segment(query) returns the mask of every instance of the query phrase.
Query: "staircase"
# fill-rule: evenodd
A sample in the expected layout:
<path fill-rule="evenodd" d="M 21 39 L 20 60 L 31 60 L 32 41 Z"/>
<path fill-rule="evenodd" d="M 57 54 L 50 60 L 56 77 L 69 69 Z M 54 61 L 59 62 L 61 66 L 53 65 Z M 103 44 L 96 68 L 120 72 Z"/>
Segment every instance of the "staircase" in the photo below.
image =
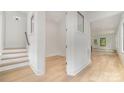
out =
<path fill-rule="evenodd" d="M 20 68 L 21 67 L 28 66 L 28 57 L 27 50 L 25 49 L 6 49 L 2 51 L 1 59 L 0 66 L 0 72 L 13 69 Z"/>

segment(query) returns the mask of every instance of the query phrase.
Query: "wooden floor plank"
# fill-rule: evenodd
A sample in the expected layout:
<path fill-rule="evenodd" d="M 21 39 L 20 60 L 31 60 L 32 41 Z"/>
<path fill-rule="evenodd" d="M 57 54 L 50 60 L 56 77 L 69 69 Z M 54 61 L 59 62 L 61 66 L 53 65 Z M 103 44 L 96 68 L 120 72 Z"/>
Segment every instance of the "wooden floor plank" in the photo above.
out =
<path fill-rule="evenodd" d="M 0 73 L 0 81 L 2 82 L 6 81 L 15 82 L 87 82 L 85 81 L 94 82 L 101 82 L 99 81 L 107 82 L 120 81 L 124 81 L 124 66 L 121 62 L 117 54 L 115 53 L 111 53 L 97 52 L 93 52 L 92 55 L 92 64 L 89 65 L 86 69 L 81 71 L 79 74 L 74 77 L 70 77 L 66 75 L 66 62 L 65 57 L 58 56 L 50 57 L 46 59 L 46 74 L 43 76 L 36 76 L 32 71 L 30 67 L 26 67 L 14 70 L 4 72 Z"/>

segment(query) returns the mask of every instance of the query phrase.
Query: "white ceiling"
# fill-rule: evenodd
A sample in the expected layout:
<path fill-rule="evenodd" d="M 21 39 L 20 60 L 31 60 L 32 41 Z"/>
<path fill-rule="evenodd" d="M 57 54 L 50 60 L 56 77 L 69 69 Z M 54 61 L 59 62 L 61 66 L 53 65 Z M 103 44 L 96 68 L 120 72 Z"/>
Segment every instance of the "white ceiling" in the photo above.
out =
<path fill-rule="evenodd" d="M 87 13 L 88 20 L 91 22 L 91 32 L 92 34 L 105 33 L 113 33 L 113 31 L 115 31 L 118 25 L 120 18 L 120 16 L 122 12 L 120 11 L 87 11 L 84 13 Z M 65 12 L 61 11 L 48 11 L 50 12 L 46 12 L 46 14 L 47 20 L 58 23 L 62 21 L 60 20 L 64 20 L 65 14 Z"/>
<path fill-rule="evenodd" d="M 85 12 L 87 15 L 88 20 L 91 22 L 91 32 L 92 34 L 101 33 L 113 33 L 113 31 L 115 31 L 118 25 L 120 19 L 120 15 L 124 12 L 118 11 L 85 11 Z M 64 20 L 65 16 L 65 12 L 63 11 L 48 11 L 47 10 L 46 15 L 47 20 L 58 23 L 62 21 L 60 20 Z M 27 14 L 27 11 L 26 12 Z"/>
<path fill-rule="evenodd" d="M 93 32 L 95 31 L 99 32 L 97 31 L 107 31 L 116 30 L 117 27 L 120 19 L 120 15 L 116 15 L 112 16 L 98 20 L 91 23 L 91 29 Z"/>
<path fill-rule="evenodd" d="M 114 30 L 115 32 L 117 28 L 119 23 L 122 12 L 113 12 L 109 11 L 111 12 L 107 11 L 109 12 L 102 11 L 104 12 L 101 11 L 99 12 L 87 12 L 88 14 L 88 19 L 90 20 L 91 24 L 91 31 L 92 35 L 99 34 L 100 34 L 114 33 Z"/>

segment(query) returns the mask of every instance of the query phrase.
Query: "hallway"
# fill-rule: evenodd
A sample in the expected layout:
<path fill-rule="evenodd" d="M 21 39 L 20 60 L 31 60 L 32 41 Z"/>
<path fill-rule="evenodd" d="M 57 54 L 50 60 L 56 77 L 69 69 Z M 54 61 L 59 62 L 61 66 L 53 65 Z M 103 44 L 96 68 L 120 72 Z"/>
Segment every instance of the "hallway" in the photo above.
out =
<path fill-rule="evenodd" d="M 71 77 L 66 75 L 66 65 L 65 58 L 60 56 L 58 56 L 47 58 L 47 66 L 46 64 L 47 69 L 46 74 L 43 76 L 35 76 L 31 69 L 29 67 L 25 67 L 20 69 L 12 70 L 13 71 L 2 72 L 0 75 L 0 81 L 18 81 L 23 82 L 30 81 L 34 82 L 34 81 L 38 82 L 36 81 L 43 82 L 45 81 L 54 82 L 52 81 L 56 82 L 63 81 L 63 82 L 67 81 L 76 82 L 82 81 L 83 82 L 87 81 L 94 82 L 100 81 L 102 82 L 111 81 L 109 82 L 116 81 L 124 81 L 124 69 L 123 65 L 120 61 L 117 54 L 115 53 L 111 53 L 97 52 L 93 52 L 92 55 L 92 61 L 93 61 L 91 65 L 86 68 L 86 69 L 82 71 L 77 75 L 75 77 Z"/>
<path fill-rule="evenodd" d="M 99 52 L 93 52 L 92 55 L 92 65 L 91 65 L 84 71 L 83 71 L 72 80 L 77 81 L 88 81 L 93 82 L 91 81 L 102 82 L 107 82 L 111 81 L 109 82 L 120 81 L 124 81 L 124 67 L 122 63 L 121 63 L 119 58 L 117 54 L 115 53 Z"/>

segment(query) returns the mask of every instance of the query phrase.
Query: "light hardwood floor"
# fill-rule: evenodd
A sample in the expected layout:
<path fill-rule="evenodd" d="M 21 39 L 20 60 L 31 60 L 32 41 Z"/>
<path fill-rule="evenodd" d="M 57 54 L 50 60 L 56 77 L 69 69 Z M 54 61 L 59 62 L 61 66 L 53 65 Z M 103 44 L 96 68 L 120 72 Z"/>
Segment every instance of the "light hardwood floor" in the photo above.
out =
<path fill-rule="evenodd" d="M 29 67 L 25 67 L 23 68 L 10 71 L 8 71 L 0 73 L 0 81 L 13 81 L 18 82 L 16 81 L 25 82 L 31 82 L 29 81 L 36 82 L 55 82 L 59 82 L 57 81 L 64 82 L 75 82 L 88 81 L 92 82 L 96 81 L 105 81 L 109 82 L 114 81 L 124 81 L 124 65 L 121 63 L 119 58 L 117 54 L 115 53 L 109 53 L 97 52 L 93 52 L 92 55 L 92 64 L 89 65 L 86 69 L 81 71 L 79 74 L 74 77 L 67 76 L 66 73 L 66 65 L 65 58 L 60 56 L 58 56 L 47 58 L 46 63 L 46 74 L 43 76 L 36 76 Z"/>

